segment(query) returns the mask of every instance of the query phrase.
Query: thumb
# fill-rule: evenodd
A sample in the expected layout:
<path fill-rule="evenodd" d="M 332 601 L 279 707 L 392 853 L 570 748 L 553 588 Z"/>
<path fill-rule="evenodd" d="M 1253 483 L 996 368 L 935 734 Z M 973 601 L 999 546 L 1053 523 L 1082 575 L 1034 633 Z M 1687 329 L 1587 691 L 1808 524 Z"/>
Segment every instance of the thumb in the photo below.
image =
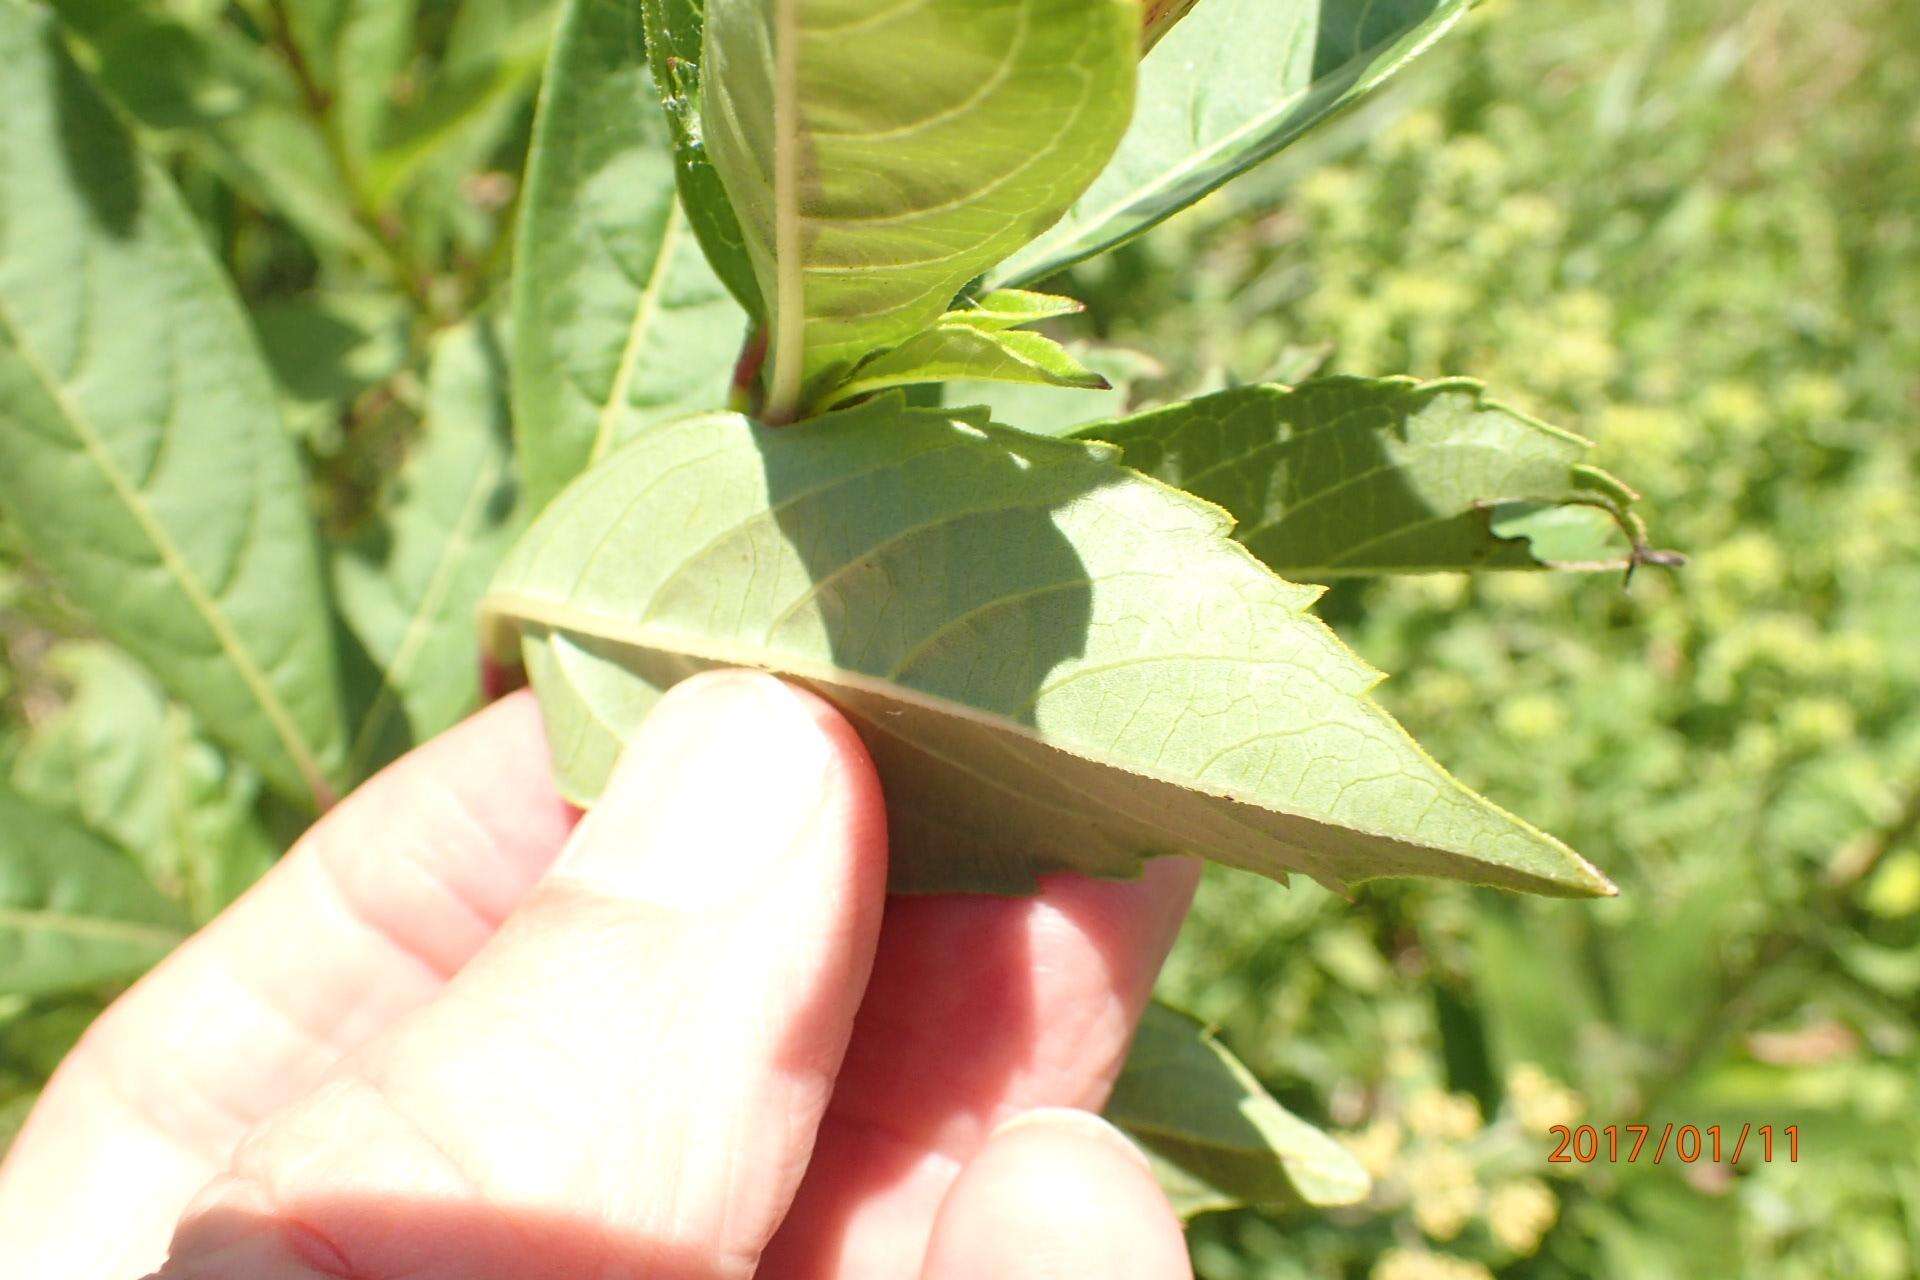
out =
<path fill-rule="evenodd" d="M 497 1280 L 575 1273 L 724 1278 L 748 1275 L 787 1207 L 806 1163 L 870 968 L 884 890 L 884 818 L 876 779 L 852 729 L 822 701 L 762 674 L 728 673 L 695 678 L 663 698 L 629 748 L 605 794 L 543 882 L 439 999 L 345 1062 L 314 1094 L 257 1128 L 180 1226 L 167 1275 L 204 1280 L 317 1275 L 398 1275 Z"/>
<path fill-rule="evenodd" d="M 968 1164 L 947 1193 L 935 1221 L 921 1280 L 1070 1280 L 1097 1276 L 1105 1280 L 1192 1280 L 1181 1227 L 1143 1154 L 1120 1132 L 1091 1112 L 1042 1107 L 1001 1126 Z"/>

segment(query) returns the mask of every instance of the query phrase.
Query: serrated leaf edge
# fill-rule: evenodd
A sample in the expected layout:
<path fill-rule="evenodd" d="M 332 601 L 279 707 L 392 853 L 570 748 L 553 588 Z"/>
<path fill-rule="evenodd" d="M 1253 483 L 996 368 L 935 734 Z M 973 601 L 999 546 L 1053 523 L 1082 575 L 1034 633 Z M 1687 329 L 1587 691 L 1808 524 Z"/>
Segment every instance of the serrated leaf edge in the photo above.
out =
<path fill-rule="evenodd" d="M 1571 572 L 1616 572 L 1648 554 L 1645 525 L 1631 508 L 1642 496 L 1611 473 L 1584 461 L 1569 465 L 1568 489 L 1593 492 L 1596 499 L 1584 504 L 1609 516 L 1629 542 L 1629 553 L 1617 558 L 1586 561 L 1550 560 L 1532 556 L 1542 568 Z M 1594 440 L 1493 397 L 1483 380 L 1459 374 L 1427 379 L 1405 374 L 1374 376 L 1332 374 L 1330 380 L 1345 379 L 1408 393 L 1460 391 L 1470 394 L 1474 411 L 1502 414 L 1521 425 L 1590 451 L 1596 447 Z M 1179 401 L 1117 418 L 1092 422 L 1070 432 L 1067 438 L 1108 443 L 1097 432 L 1178 407 Z M 1577 504 L 1565 495 L 1512 493 L 1486 496 L 1477 506 L 1487 514 L 1504 503 L 1535 502 L 1564 506 Z M 1216 395 L 1264 387 L 1284 396 L 1311 387 L 1311 382 L 1292 384 L 1270 382 L 1244 384 L 1208 394 Z M 1312 566 L 1312 576 L 1337 575 L 1338 566 Z M 1519 542 L 1532 543 L 1526 536 L 1506 537 L 1488 532 L 1498 542 Z M 1195 403 L 1209 397 L 1200 395 L 1185 403 Z M 1652 553 L 1656 558 L 1674 553 Z M 1331 423 L 1322 430 L 1336 429 Z"/>
<path fill-rule="evenodd" d="M 849 688 L 1008 732 L 1091 763 L 1202 795 L 1271 812 L 1289 813 L 1273 804 L 1188 779 L 1172 777 L 1086 749 L 1049 740 L 1029 726 L 955 702 L 832 665 L 784 657 L 776 667 L 764 652 L 682 631 L 587 614 L 566 605 L 490 589 L 480 603 L 484 645 L 498 656 L 511 657 L 520 622 L 588 636 L 631 647 L 685 655 L 711 663 L 771 670 L 828 686 Z M 1370 694 L 1387 676 L 1348 648 L 1327 623 L 1309 610 L 1326 588 L 1285 580 L 1230 536 L 1235 520 L 1223 507 L 1095 453 L 1092 458 L 1153 487 L 1207 516 L 1219 541 L 1259 573 L 1300 593 L 1292 613 L 1349 656 L 1364 680 L 1354 697 L 1364 710 L 1399 737 L 1438 778 L 1474 804 L 1483 805 L 1519 833 L 1559 856 L 1566 869 L 1557 879 L 1509 867 L 1516 877 L 1545 886 L 1540 891 L 1602 898 L 1619 893 L 1612 881 L 1569 846 L 1464 785 L 1440 764 Z M 1034 436 L 993 424 L 981 433 L 1008 432 L 1028 447 L 1040 444 L 1073 449 L 1084 454 L 1089 443 L 1112 449 L 1106 442 L 1061 440 Z M 1334 824 L 1308 814 L 1289 814 L 1311 822 L 1334 825 L 1377 839 L 1404 843 L 1406 837 L 1353 823 Z M 1331 886 L 1342 893 L 1379 876 L 1363 876 Z M 1469 854 L 1452 852 L 1448 855 L 1468 864 L 1490 865 Z M 683 420 L 690 423 L 702 417 L 732 418 L 738 415 L 720 413 Z M 570 796 L 575 802 L 590 802 L 591 797 Z"/>

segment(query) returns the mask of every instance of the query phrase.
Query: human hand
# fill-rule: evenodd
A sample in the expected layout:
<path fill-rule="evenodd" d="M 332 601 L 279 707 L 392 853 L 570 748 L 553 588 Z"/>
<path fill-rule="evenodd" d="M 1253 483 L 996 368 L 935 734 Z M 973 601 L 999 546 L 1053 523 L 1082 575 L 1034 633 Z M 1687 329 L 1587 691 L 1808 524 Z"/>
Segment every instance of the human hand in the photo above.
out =
<path fill-rule="evenodd" d="M 58 1072 L 0 1172 L 0 1275 L 123 1280 L 160 1267 L 163 1280 L 486 1280 L 773 1277 L 800 1280 L 1023 1280 L 1062 1277 L 1168 1280 L 1189 1274 L 1178 1225 L 1135 1149 L 1084 1109 L 1100 1106 L 1194 886 L 1194 864 L 1164 859 L 1131 885 L 1056 876 L 1036 898 L 884 898 L 885 833 L 879 786 L 855 734 L 827 704 L 767 676 L 731 672 L 690 680 L 665 698 L 629 749 L 601 804 L 580 822 L 553 790 L 538 714 L 528 694 L 507 698 L 398 763 L 331 812 L 260 885 L 111 1007 Z"/>

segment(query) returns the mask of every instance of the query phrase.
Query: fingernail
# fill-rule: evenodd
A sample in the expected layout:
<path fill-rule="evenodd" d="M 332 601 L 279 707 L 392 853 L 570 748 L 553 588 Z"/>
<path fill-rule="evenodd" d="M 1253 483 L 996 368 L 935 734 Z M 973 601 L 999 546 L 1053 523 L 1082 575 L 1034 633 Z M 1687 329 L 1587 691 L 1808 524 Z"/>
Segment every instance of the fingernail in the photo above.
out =
<path fill-rule="evenodd" d="M 1038 1107 L 1020 1113 L 993 1129 L 991 1140 L 1019 1131 L 1047 1131 L 1066 1134 L 1093 1141 L 1122 1152 L 1139 1167 L 1150 1170 L 1151 1166 L 1145 1155 L 1136 1144 L 1112 1124 L 1093 1112 L 1067 1107 Z"/>
<path fill-rule="evenodd" d="M 803 843 L 829 792 L 833 744 L 803 696 L 774 677 L 760 673 L 726 672 L 688 680 L 665 695 L 626 748 L 601 798 L 576 831 L 551 874 L 603 893 L 686 912 L 709 911 L 753 895 L 773 881 L 775 868 Z"/>

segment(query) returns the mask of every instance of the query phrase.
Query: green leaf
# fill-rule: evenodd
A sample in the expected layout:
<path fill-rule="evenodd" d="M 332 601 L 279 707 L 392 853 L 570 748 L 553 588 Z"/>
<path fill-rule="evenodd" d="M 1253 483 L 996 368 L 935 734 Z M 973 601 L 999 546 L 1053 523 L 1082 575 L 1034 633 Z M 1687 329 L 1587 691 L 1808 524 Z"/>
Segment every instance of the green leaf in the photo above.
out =
<path fill-rule="evenodd" d="M 4 1156 L 40 1095 L 41 1088 L 105 1008 L 107 992 L 93 991 L 34 999 L 17 994 L 0 997 L 0 1159 Z"/>
<path fill-rule="evenodd" d="M 50 0 L 49 6 L 75 41 L 93 77 L 124 109 L 143 124 L 160 129 L 207 125 L 265 105 L 261 100 L 292 102 L 298 90 L 262 47 L 217 22 L 191 23 L 139 0 Z"/>
<path fill-rule="evenodd" d="M 1003 330 L 981 324 L 957 322 L 940 324 L 864 362 L 826 397 L 833 404 L 842 404 L 887 388 L 960 379 L 1021 383 L 1104 391 L 1109 385 L 1103 377 L 1082 365 L 1063 346 L 1037 333 Z"/>
<path fill-rule="evenodd" d="M 765 304 L 769 347 L 768 418 L 786 421 L 837 371 L 932 326 L 965 283 L 1036 235 L 1062 213 L 1110 155 L 1131 113 L 1140 16 L 1136 0 L 933 0 L 875 8 L 853 0 L 710 0 L 706 15 L 701 112 L 706 146 L 740 220 Z"/>
<path fill-rule="evenodd" d="M 1353 1155 L 1339 1143 L 1279 1105 L 1253 1074 L 1204 1025 L 1182 1012 L 1157 1002 L 1148 1005 L 1104 1114 L 1144 1146 L 1181 1216 L 1245 1205 L 1330 1207 L 1359 1203 L 1370 1193 L 1370 1179 Z"/>
<path fill-rule="evenodd" d="M 326 108 L 341 145 L 356 164 L 371 153 L 391 109 L 395 82 L 412 57 L 417 0 L 275 0 L 275 19 L 282 21 L 306 75 L 326 98 Z"/>
<path fill-rule="evenodd" d="M 41 1082 L 50 1076 L 105 1007 L 97 995 L 90 993 L 82 996 L 34 1000 L 15 995 L 6 998 L 14 1008 L 0 1022 L 0 1067 Z"/>
<path fill-rule="evenodd" d="M 475 10 L 463 5 L 449 39 L 449 53 L 410 101 L 384 109 L 374 149 L 366 165 L 368 199 L 377 207 L 387 207 L 417 182 L 430 178 L 453 188 L 489 163 L 489 155 L 515 125 L 545 66 L 553 32 L 552 5 L 539 5 L 517 14 L 494 12 L 484 21 L 473 18 Z"/>
<path fill-rule="evenodd" d="M 671 130 L 680 198 L 693 233 L 719 278 L 749 315 L 762 315 L 763 304 L 743 233 L 719 175 L 707 153 L 700 123 L 700 76 L 706 0 L 641 0 L 649 67 Z"/>
<path fill-rule="evenodd" d="M 1022 431 L 1055 437 L 1069 435 L 1091 422 L 1123 415 L 1133 401 L 1134 383 L 1164 376 L 1164 369 L 1144 354 L 1124 348 L 1075 342 L 1064 345 L 1077 362 L 1101 375 L 1108 386 L 1101 390 L 957 379 L 943 385 L 943 403 L 956 406 L 985 405 L 994 421 L 1017 424 Z"/>
<path fill-rule="evenodd" d="M 529 27 L 545 26 L 550 34 L 564 5 L 558 0 L 462 0 L 447 34 L 444 65 L 458 67 L 477 65 L 490 60 L 501 46 L 514 44 L 522 38 Z"/>
<path fill-rule="evenodd" d="M 329 620 L 298 460 L 275 407 L 272 383 L 232 291 L 165 176 L 139 156 L 127 131 L 69 59 L 44 12 L 0 5 L 0 95 L 9 105 L 0 143 L 0 494 L 30 553 L 109 636 L 147 663 L 204 722 L 285 793 L 319 804 L 330 799 L 343 755 L 343 731 Z"/>
<path fill-rule="evenodd" d="M 162 892 L 185 905 L 195 923 L 211 919 L 270 867 L 278 849 L 256 813 L 261 781 L 251 769 L 228 758 L 209 741 L 184 708 L 170 701 L 149 675 L 123 653 L 98 642 L 78 642 L 54 651 L 47 664 L 72 690 L 65 708 L 34 728 L 14 766 L 13 782 L 23 794 L 50 807 L 70 810 L 85 826 L 127 851 Z"/>
<path fill-rule="evenodd" d="M 357 168 L 376 152 L 395 112 L 394 87 L 413 57 L 418 0 L 330 0 L 320 7 L 333 11 L 334 23 L 324 36 L 330 43 L 332 75 L 324 84 L 334 95 L 328 108 L 339 136 Z M 312 6 L 314 0 L 286 0 L 295 9 Z"/>
<path fill-rule="evenodd" d="M 28 1088 L 11 1094 L 0 1101 L 0 1157 L 4 1157 L 21 1130 L 39 1098 L 39 1090 Z"/>
<path fill-rule="evenodd" d="M 482 605 L 498 653 L 518 628 L 545 709 L 562 787 L 577 801 L 590 801 L 660 688 L 707 664 L 748 665 L 780 671 L 820 689 L 856 721 L 877 761 L 888 798 L 894 882 L 900 889 L 1024 891 L 1051 870 L 1131 876 L 1145 855 L 1191 852 L 1279 878 L 1294 869 L 1339 887 L 1383 875 L 1430 874 L 1567 896 L 1608 892 L 1610 885 L 1576 855 L 1466 790 L 1432 763 L 1366 694 L 1379 678 L 1306 611 L 1319 591 L 1279 580 L 1231 541 L 1219 510 L 1117 465 L 1108 446 L 1040 438 L 938 410 L 909 409 L 897 393 L 793 430 L 764 428 L 729 413 L 660 426 L 583 477 L 521 538 Z"/>
<path fill-rule="evenodd" d="M 132 979 L 149 968 L 184 938 L 186 922 L 178 909 L 156 890 L 122 854 L 58 813 L 34 804 L 0 784 L 0 995 L 44 995 Z"/>
<path fill-rule="evenodd" d="M 1624 567 L 1631 551 L 1614 514 L 1591 506 L 1591 484 L 1574 470 L 1583 465 L 1589 443 L 1485 398 L 1483 387 L 1475 381 L 1331 376 L 1293 387 L 1251 385 L 1080 429 L 1075 436 L 1119 445 L 1125 464 L 1223 507 L 1236 521 L 1235 537 L 1276 572 L 1312 582 L 1353 575 L 1480 569 Z"/>
<path fill-rule="evenodd" d="M 272 19 L 283 24 L 287 43 L 303 63 L 311 77 L 324 88 L 331 88 L 338 79 L 337 53 L 339 37 L 357 0 L 277 0 L 268 11 Z"/>
<path fill-rule="evenodd" d="M 370 255 L 379 251 L 355 215 L 340 169 L 321 126 L 309 113 L 298 82 L 285 62 L 220 22 L 188 23 L 137 0 L 58 0 L 53 7 L 80 48 L 97 82 L 137 123 L 170 139 L 179 139 L 255 206 L 282 214 L 316 242 Z"/>
<path fill-rule="evenodd" d="M 407 299 L 396 293 L 370 291 L 359 293 L 310 293 L 265 303 L 249 312 L 274 379 L 291 401 L 337 409 L 399 372 L 406 365 L 409 315 Z"/>
<path fill-rule="evenodd" d="M 965 308 L 947 313 L 942 319 L 943 324 L 966 324 L 993 331 L 1011 329 L 1085 311 L 1084 305 L 1074 299 L 1024 290 L 1004 289 L 987 293 Z"/>
<path fill-rule="evenodd" d="M 512 475 L 504 354 L 492 327 L 475 321 L 441 337 L 430 371 L 426 419 L 411 454 L 382 499 L 379 522 L 334 559 L 336 594 L 346 622 L 381 673 L 380 688 L 357 726 L 350 754 L 351 775 L 360 778 L 462 718 L 480 704 L 479 653 L 474 615 L 480 596 L 515 532 L 517 494 Z"/>
<path fill-rule="evenodd" d="M 530 505 L 537 510 L 579 472 L 649 424 L 724 405 L 745 322 L 694 242 L 677 200 L 665 121 L 643 106 L 654 97 L 644 60 L 638 0 L 575 0 L 562 21 L 536 126 L 514 278 L 513 393 L 518 448 Z"/>
<path fill-rule="evenodd" d="M 273 301 L 251 309 L 249 315 L 280 393 L 281 409 L 291 431 L 321 454 L 336 453 L 344 443 L 343 422 L 357 398 L 399 374 L 410 361 L 412 309 L 404 294 L 369 291 L 356 293 L 313 293 Z"/>
<path fill-rule="evenodd" d="M 1072 263 L 1128 240 L 1281 150 L 1318 124 L 1390 78 L 1464 16 L 1473 0 L 1203 0 L 1142 60 L 1134 121 L 1112 162 L 1074 206 L 1047 233 L 989 274 L 996 286 L 1043 279 Z"/>

